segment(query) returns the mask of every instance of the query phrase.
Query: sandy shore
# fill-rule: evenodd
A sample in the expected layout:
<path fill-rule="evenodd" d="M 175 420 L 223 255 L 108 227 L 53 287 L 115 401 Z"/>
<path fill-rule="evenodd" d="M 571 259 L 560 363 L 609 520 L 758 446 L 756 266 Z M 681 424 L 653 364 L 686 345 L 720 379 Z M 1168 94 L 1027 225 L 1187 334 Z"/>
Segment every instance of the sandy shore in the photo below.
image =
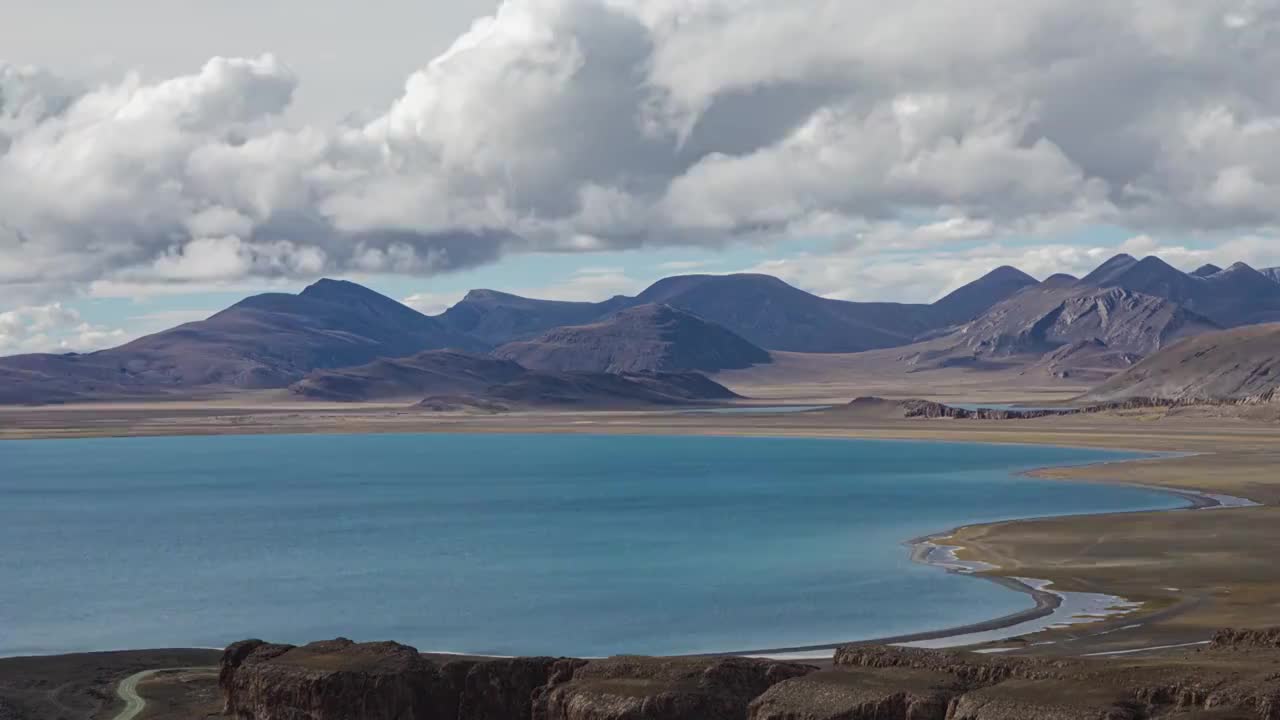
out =
<path fill-rule="evenodd" d="M 1142 485 L 1204 497 L 1224 495 L 1246 498 L 1261 505 L 1199 512 L 1159 512 L 1020 520 L 958 529 L 943 538 L 963 561 L 986 563 L 996 568 L 975 573 L 1031 593 L 1037 605 L 1024 613 L 971 626 L 889 640 L 894 642 L 1010 627 L 1054 612 L 1062 592 L 1118 597 L 1140 604 L 1135 610 L 1095 622 L 1039 631 L 1000 648 L 1020 652 L 1080 655 L 1197 643 L 1222 626 L 1273 626 L 1280 603 L 1280 568 L 1268 549 L 1280 539 L 1280 425 L 1218 409 L 1147 410 L 1092 416 L 1053 417 L 1030 421 L 905 420 L 841 409 L 774 415 L 655 412 L 520 413 L 493 416 L 424 414 L 397 406 L 313 406 L 296 403 L 200 403 L 0 409 L 0 439 L 267 433 L 564 433 L 687 434 L 833 438 L 869 438 L 1057 445 L 1179 454 L 1124 463 L 1044 469 L 1033 474 L 1047 478 Z M 1052 583 L 1051 592 L 1026 584 L 1026 577 Z"/>

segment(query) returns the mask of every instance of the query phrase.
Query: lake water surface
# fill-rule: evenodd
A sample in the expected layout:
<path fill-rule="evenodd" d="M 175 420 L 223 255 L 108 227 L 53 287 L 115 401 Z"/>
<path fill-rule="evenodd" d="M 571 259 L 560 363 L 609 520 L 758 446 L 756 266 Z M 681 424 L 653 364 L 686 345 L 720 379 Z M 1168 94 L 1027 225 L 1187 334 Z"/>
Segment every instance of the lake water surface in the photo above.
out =
<path fill-rule="evenodd" d="M 141 647 L 219 646 L 248 636 L 297 643 L 341 635 L 360 640 L 395 639 L 428 650 L 592 656 L 623 652 L 661 654 L 820 644 L 943 628 L 1011 613 L 1031 605 L 1023 594 L 912 563 L 903 541 L 963 524 L 1019 517 L 1179 507 L 1175 496 L 1137 488 L 1042 481 L 1012 476 L 1031 467 L 1131 458 L 1122 453 L 1043 447 L 873 441 L 688 437 L 465 435 L 362 435 L 358 436 L 241 436 L 0 442 L 0 656 Z"/>

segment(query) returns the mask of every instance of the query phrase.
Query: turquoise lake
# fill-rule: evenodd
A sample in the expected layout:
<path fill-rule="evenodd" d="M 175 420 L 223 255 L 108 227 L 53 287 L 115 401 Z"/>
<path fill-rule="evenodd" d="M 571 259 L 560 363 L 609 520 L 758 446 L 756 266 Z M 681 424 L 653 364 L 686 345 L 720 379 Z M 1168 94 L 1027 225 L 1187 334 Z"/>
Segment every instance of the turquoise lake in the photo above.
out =
<path fill-rule="evenodd" d="M 295 643 L 343 635 L 358 640 L 393 639 L 427 650 L 593 656 L 620 653 L 669 654 L 822 644 L 942 628 L 1000 616 L 1031 605 L 1022 593 L 912 563 L 903 541 L 963 524 L 1021 517 L 1182 507 L 1176 496 L 1136 488 L 1032 480 L 1014 474 L 1035 467 L 1116 460 L 1133 454 L 1045 447 L 874 441 L 690 437 L 467 435 L 361 435 L 357 436 L 240 436 L 0 442 L 0 656 L 146 647 L 220 646 L 248 636 Z"/>

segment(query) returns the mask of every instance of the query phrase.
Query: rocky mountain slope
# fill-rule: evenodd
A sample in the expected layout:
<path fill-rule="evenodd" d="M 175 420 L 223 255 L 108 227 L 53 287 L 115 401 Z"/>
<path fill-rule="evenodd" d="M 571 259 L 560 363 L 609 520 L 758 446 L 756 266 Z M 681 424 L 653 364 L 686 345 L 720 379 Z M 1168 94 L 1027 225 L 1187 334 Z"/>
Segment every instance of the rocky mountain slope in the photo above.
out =
<path fill-rule="evenodd" d="M 1218 329 L 1217 324 L 1169 300 L 1116 287 L 1096 288 L 1080 284 L 1045 284 L 1025 289 L 949 335 L 902 349 L 902 359 L 915 369 L 960 366 L 979 368 L 1019 364 L 1063 377 L 1085 373 L 1102 377 L 1130 366 L 1144 356 L 1181 339 Z"/>
<path fill-rule="evenodd" d="M 252 640 L 230 645 L 222 655 L 219 683 L 227 714 L 242 720 L 534 720 L 1064 720 L 1079 718 L 1125 720 L 1274 718 L 1280 683 L 1273 668 L 1280 659 L 1280 631 L 1223 632 L 1202 650 L 1172 658 L 1078 659 L 997 656 L 889 647 L 852 646 L 838 649 L 830 667 L 735 657 L 569 659 L 565 658 L 439 659 L 420 655 L 414 648 L 389 642 L 360 644 L 341 639 L 297 647 Z"/>
<path fill-rule="evenodd" d="M 1182 340 L 1229 327 L 1243 327 L 1280 318 L 1280 283 L 1241 262 L 1224 269 L 1209 263 L 1187 274 L 1154 257 L 1139 259 L 1118 254 L 1081 279 L 1056 274 L 1037 285 L 1024 288 L 951 333 L 901 348 L 898 358 L 912 369 L 967 367 L 976 369 L 1021 367 L 1025 372 L 1100 382 L 1135 365 L 1145 357 Z"/>
<path fill-rule="evenodd" d="M 769 353 L 725 329 L 687 312 L 666 305 L 648 304 L 625 310 L 594 324 L 557 328 L 533 340 L 506 344 L 493 352 L 496 357 L 514 361 L 530 369 L 540 370 L 619 373 L 628 372 L 716 371 L 743 368 L 771 361 Z"/>
<path fill-rule="evenodd" d="M 1128 370 L 1113 377 L 1085 396 L 1090 400 L 1105 401 L 1139 397 L 1178 401 L 1207 400 L 1262 401 L 1276 399 L 1280 385 L 1280 323 L 1232 329 L 1198 336 L 1158 352 Z"/>
<path fill-rule="evenodd" d="M 1128 255 L 1120 255 L 1111 259 L 1080 281 L 1081 287 L 1120 288 L 1171 301 L 1224 327 L 1280 321 L 1280 283 L 1244 263 L 1236 263 L 1225 269 L 1212 272 L 1217 266 L 1205 266 L 1192 273 L 1183 273 L 1154 255 L 1139 260 Z"/>
<path fill-rule="evenodd" d="M 444 324 L 362 286 L 344 281 L 321 280 L 296 295 L 276 293 L 252 296 L 203 321 L 194 322 L 139 339 L 119 347 L 89 354 L 31 355 L 0 358 L 0 402 L 11 403 L 104 399 L 125 396 L 154 395 L 197 389 L 208 391 L 285 387 L 314 369 L 356 365 L 382 356 L 403 356 L 429 349 L 452 347 L 472 350 L 482 345 L 475 339 L 448 329 Z"/>

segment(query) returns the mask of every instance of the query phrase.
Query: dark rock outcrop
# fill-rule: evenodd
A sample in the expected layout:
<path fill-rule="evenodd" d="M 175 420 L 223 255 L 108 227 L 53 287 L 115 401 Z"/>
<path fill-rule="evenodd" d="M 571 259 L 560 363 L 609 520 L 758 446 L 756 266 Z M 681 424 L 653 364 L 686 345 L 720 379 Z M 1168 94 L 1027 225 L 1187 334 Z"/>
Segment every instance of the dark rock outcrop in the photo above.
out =
<path fill-rule="evenodd" d="M 441 395 L 426 397 L 415 405 L 417 409 L 427 412 L 469 412 L 485 414 L 495 414 L 511 411 L 511 406 L 494 401 L 490 401 L 473 395 Z"/>
<path fill-rule="evenodd" d="M 586 664 L 583 660 L 543 658 L 515 658 L 471 663 L 466 673 L 458 705 L 456 717 L 471 720 L 529 720 L 532 716 L 535 701 L 553 686 L 571 681 L 576 670 Z"/>
<path fill-rule="evenodd" d="M 836 668 L 874 669 L 878 672 L 927 671 L 955 677 L 958 689 L 943 720 L 1141 720 L 1202 718 L 1280 720 L 1280 676 L 1271 669 L 1280 659 L 1280 648 L 1267 644 L 1280 635 L 1280 630 L 1222 631 L 1207 649 L 1170 660 L 1144 659 L 1129 663 L 1075 658 L 1013 657 L 889 647 L 847 647 L 836 652 Z"/>
<path fill-rule="evenodd" d="M 776 661 L 728 657 L 617 657 L 594 661 L 542 658 L 432 660 L 398 643 L 356 643 L 341 639 L 297 647 L 245 640 L 225 650 L 220 678 L 228 715 L 244 720 L 742 720 L 1238 720 L 1280 720 L 1280 630 L 1221 630 L 1207 647 L 1172 657 L 1149 656 L 1129 660 L 987 655 L 894 647 L 850 646 L 838 650 L 829 669 Z"/>
<path fill-rule="evenodd" d="M 833 663 L 838 667 L 885 669 L 890 668 L 906 668 L 947 674 L 956 677 L 964 688 L 972 688 L 989 686 L 1012 678 L 1035 680 L 1058 679 L 1065 677 L 1071 667 L 1068 661 L 1033 658 L 994 657 L 967 653 L 956 653 L 896 647 L 850 646 L 836 650 Z"/>
<path fill-rule="evenodd" d="M 224 651 L 219 675 L 227 714 L 241 720 L 562 720 L 746 720 L 748 704 L 775 684 L 811 673 L 810 666 L 739 658 L 650 658 L 624 657 L 593 661 L 551 658 L 459 659 L 438 663 L 421 655 L 413 648 L 395 643 L 360 643 L 339 639 L 298 647 L 251 640 L 233 644 Z"/>
<path fill-rule="evenodd" d="M 1218 631 L 1211 640 L 1211 648 L 1217 650 L 1261 649 L 1280 650 L 1280 628 L 1246 630 L 1226 629 Z"/>
<path fill-rule="evenodd" d="M 1237 400 L 1170 399 L 1143 397 L 1055 409 L 960 408 L 935 401 L 922 399 L 894 400 L 872 397 L 857 398 L 844 407 L 847 411 L 868 414 L 873 413 L 883 417 L 895 417 L 911 419 L 985 420 L 993 421 L 1032 420 L 1040 418 L 1133 410 L 1181 408 L 1203 406 L 1239 406 L 1272 401 L 1270 396 Z"/>
<path fill-rule="evenodd" d="M 547 658 L 523 658 L 500 660 L 455 660 L 440 664 L 423 657 L 416 649 L 395 643 L 360 643 L 339 639 L 298 647 L 246 641 L 227 647 L 220 668 L 220 684 L 225 698 L 225 713 L 241 720 L 455 720 L 530 720 L 534 695 L 550 684 L 568 681 L 582 661 Z"/>
<path fill-rule="evenodd" d="M 591 662 L 578 669 L 572 681 L 549 688 L 537 701 L 534 720 L 746 720 L 750 703 L 775 684 L 811 673 L 814 668 L 796 664 L 740 658 L 656 658 L 621 657 Z"/>
<path fill-rule="evenodd" d="M 1100 684 L 1083 687 L 1077 682 L 1012 680 L 992 687 L 982 688 L 966 694 L 957 699 L 946 716 L 946 720 L 1099 720 L 1145 720 L 1149 717 L 1145 705 L 1127 697 L 1123 688 Z"/>
<path fill-rule="evenodd" d="M 461 691 L 439 667 L 422 657 L 414 648 L 389 642 L 358 644 L 344 638 L 296 647 L 255 642 L 233 644 L 225 651 L 220 671 L 226 713 L 240 720 L 339 720 L 358 717 L 367 720 L 455 720 Z"/>
<path fill-rule="evenodd" d="M 818 672 L 777 684 L 753 701 L 750 708 L 750 720 L 943 720 L 951 701 L 960 690 L 955 676 L 931 671 L 903 670 L 885 672 L 863 669 L 836 668 Z"/>
<path fill-rule="evenodd" d="M 984 408 L 969 409 L 959 408 L 928 400 L 908 400 L 901 403 L 906 418 L 940 419 L 1021 420 L 1063 415 L 1080 414 L 1083 410 L 1075 408 L 1066 408 L 1059 410 L 1049 410 L 1041 409 L 1027 410 Z"/>

